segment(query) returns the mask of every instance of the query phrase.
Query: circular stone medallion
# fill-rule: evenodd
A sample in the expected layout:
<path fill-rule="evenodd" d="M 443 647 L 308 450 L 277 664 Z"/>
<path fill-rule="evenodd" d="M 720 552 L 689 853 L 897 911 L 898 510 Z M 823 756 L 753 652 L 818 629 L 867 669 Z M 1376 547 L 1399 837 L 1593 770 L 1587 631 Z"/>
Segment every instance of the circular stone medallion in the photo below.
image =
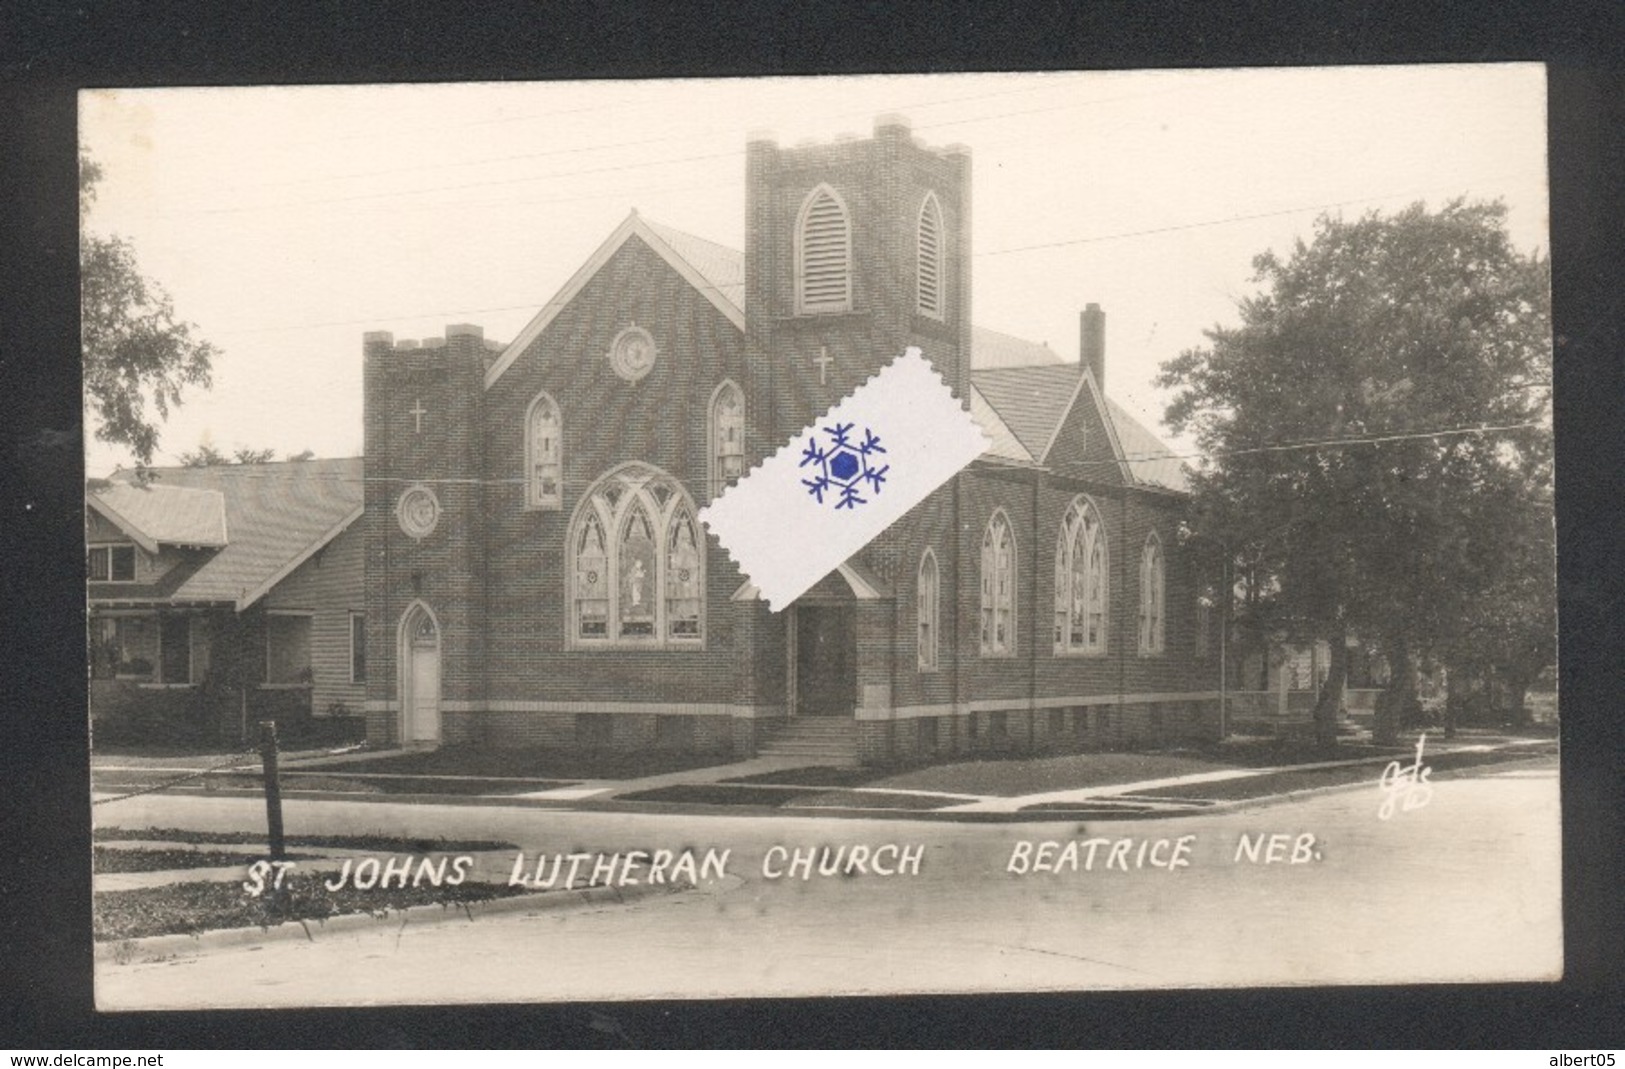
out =
<path fill-rule="evenodd" d="M 657 355 L 654 340 L 648 331 L 634 324 L 620 332 L 612 342 L 608 356 L 613 369 L 623 380 L 634 383 L 640 380 L 652 369 Z"/>
<path fill-rule="evenodd" d="M 396 510 L 399 524 L 404 533 L 415 539 L 424 538 L 434 530 L 438 523 L 440 508 L 437 498 L 428 486 L 419 485 L 408 488 L 400 495 Z"/>

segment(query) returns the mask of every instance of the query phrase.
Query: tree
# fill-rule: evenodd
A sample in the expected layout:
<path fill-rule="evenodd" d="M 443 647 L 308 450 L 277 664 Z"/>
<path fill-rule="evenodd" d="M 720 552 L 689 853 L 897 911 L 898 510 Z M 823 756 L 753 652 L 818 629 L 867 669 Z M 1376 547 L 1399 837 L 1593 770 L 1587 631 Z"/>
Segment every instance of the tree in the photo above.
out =
<path fill-rule="evenodd" d="M 275 450 L 271 448 L 257 449 L 242 447 L 236 448 L 229 457 L 209 442 L 204 441 L 194 450 L 182 453 L 179 458 L 183 466 L 198 467 L 221 466 L 230 464 L 247 465 L 269 463 L 275 460 Z"/>
<path fill-rule="evenodd" d="M 229 458 L 209 442 L 202 442 L 196 450 L 183 452 L 179 458 L 182 465 L 188 467 L 207 467 L 224 465 L 230 463 Z"/>
<path fill-rule="evenodd" d="M 1262 575 L 1277 633 L 1294 642 L 1326 638 L 1332 649 L 1331 675 L 1316 707 L 1317 736 L 1330 740 L 1347 670 L 1346 641 L 1353 636 L 1380 641 L 1395 680 L 1378 705 L 1377 739 L 1393 741 L 1401 711 L 1414 705 L 1414 664 L 1467 634 L 1467 622 L 1497 598 L 1518 598 L 1515 614 L 1540 616 L 1537 591 L 1503 582 L 1518 564 L 1530 523 L 1551 522 L 1549 264 L 1511 245 L 1502 204 L 1453 202 L 1431 214 L 1420 203 L 1388 218 L 1374 213 L 1352 222 L 1323 216 L 1310 243 L 1298 242 L 1288 260 L 1267 252 L 1253 260 L 1260 292 L 1239 302 L 1240 326 L 1213 328 L 1207 344 L 1165 363 L 1158 384 L 1176 390 L 1166 418 L 1177 432 L 1192 431 L 1208 458 L 1195 474 L 1196 529 Z"/>
<path fill-rule="evenodd" d="M 142 276 L 132 247 L 124 239 L 90 234 L 83 224 L 102 172 L 93 159 L 80 155 L 82 336 L 85 405 L 98 439 L 130 448 L 140 466 L 150 465 L 159 440 L 158 423 L 167 418 L 170 408 L 181 404 L 185 386 L 208 388 L 216 347 L 194 336 L 194 325 L 176 320 L 171 299 L 162 287 Z M 148 412 L 149 399 L 157 420 Z"/>

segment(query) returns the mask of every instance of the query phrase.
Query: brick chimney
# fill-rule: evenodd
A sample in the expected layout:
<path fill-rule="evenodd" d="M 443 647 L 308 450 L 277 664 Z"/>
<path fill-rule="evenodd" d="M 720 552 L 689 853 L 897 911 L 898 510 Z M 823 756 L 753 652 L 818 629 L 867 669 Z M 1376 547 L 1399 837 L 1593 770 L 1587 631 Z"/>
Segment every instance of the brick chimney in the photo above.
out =
<path fill-rule="evenodd" d="M 1089 303 L 1080 315 L 1080 363 L 1091 371 L 1097 386 L 1104 395 L 1104 337 L 1105 315 L 1097 303 Z"/>

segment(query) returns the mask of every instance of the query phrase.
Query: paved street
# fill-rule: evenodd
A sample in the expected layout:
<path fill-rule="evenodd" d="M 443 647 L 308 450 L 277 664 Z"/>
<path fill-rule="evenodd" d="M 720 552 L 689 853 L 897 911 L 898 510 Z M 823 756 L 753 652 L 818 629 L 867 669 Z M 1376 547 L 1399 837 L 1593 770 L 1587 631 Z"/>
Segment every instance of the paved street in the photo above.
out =
<path fill-rule="evenodd" d="M 164 962 L 98 963 L 97 1002 L 102 1009 L 914 992 L 1536 979 L 1561 971 L 1559 799 L 1555 759 L 1488 767 L 1481 775 L 1436 781 L 1429 805 L 1379 820 L 1377 784 L 1202 816 L 1128 822 L 964 824 L 922 821 L 590 813 L 511 808 L 292 801 L 286 810 L 290 834 L 348 833 L 499 838 L 522 844 L 528 854 L 669 849 L 730 850 L 726 878 L 690 892 L 615 904 L 370 926 L 362 930 L 318 931 L 315 942 L 276 933 L 252 945 L 184 952 Z M 782 875 L 795 848 L 887 844 L 923 847 L 918 875 L 865 873 L 800 880 Z M 256 800 L 154 796 L 120 803 L 122 826 L 252 827 L 264 814 Z M 1011 855 L 1022 848 L 1063 871 L 1010 874 Z M 1258 860 L 1237 848 L 1243 834 Z"/>

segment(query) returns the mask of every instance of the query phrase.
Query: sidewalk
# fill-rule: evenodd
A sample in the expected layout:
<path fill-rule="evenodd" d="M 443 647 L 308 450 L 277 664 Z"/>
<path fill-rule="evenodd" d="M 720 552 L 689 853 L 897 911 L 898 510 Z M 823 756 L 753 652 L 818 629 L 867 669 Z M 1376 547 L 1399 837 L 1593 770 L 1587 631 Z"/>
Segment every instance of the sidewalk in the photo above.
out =
<path fill-rule="evenodd" d="M 313 799 L 404 803 L 453 802 L 463 805 L 593 809 L 599 811 L 691 812 L 748 811 L 854 816 L 988 819 L 1019 814 L 1081 809 L 1098 818 L 1168 815 L 1210 808 L 1225 802 L 1267 800 L 1275 783 L 1286 793 L 1378 779 L 1389 762 L 1409 763 L 1414 754 L 1401 750 L 1330 760 L 1224 767 L 1225 754 L 1097 754 L 1048 755 L 965 764 L 965 774 L 989 785 L 954 784 L 955 768 L 862 771 L 843 769 L 838 777 L 814 760 L 768 756 L 625 779 L 585 779 L 533 790 L 515 790 L 519 777 L 334 772 L 333 782 L 350 777 L 370 790 L 347 792 L 324 778 L 322 787 L 301 790 L 297 777 L 283 780 L 284 796 Z M 1471 756 L 1556 751 L 1556 739 L 1469 736 L 1447 741 L 1428 737 L 1424 760 L 1455 766 L 1479 762 Z M 401 750 L 366 753 L 290 755 L 284 769 L 293 773 L 341 762 L 380 761 L 401 756 Z M 1171 774 L 1110 779 L 1122 775 L 1124 761 L 1206 769 Z M 109 761 L 93 770 L 114 774 L 170 772 L 170 767 L 131 767 Z M 1081 785 L 1024 791 L 1020 788 L 1071 778 Z M 125 791 L 125 787 L 102 783 L 92 794 L 104 799 Z M 219 795 L 257 793 L 251 785 L 214 791 Z M 1348 771 L 1366 768 L 1371 774 L 1351 780 Z M 102 822 L 117 823 L 115 813 L 101 810 Z M 990 783 L 987 772 L 995 772 L 1003 784 Z"/>

